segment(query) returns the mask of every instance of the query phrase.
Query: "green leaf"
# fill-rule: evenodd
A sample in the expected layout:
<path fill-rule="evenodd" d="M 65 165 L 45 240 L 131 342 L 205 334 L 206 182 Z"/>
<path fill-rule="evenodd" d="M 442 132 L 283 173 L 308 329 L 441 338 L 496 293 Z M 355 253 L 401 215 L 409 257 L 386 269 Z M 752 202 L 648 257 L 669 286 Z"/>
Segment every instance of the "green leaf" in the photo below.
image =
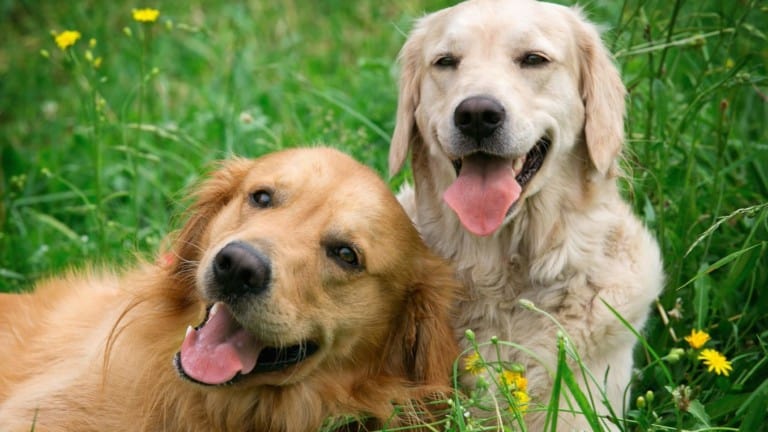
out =
<path fill-rule="evenodd" d="M 80 239 L 76 232 L 75 233 L 72 229 L 62 222 L 50 215 L 36 212 L 31 210 L 29 210 L 36 219 L 41 223 L 47 225 L 55 230 L 59 232 L 72 241 L 79 243 Z"/>
<path fill-rule="evenodd" d="M 742 423 L 739 430 L 744 431 L 757 431 L 764 427 L 766 414 L 768 410 L 768 380 L 765 380 L 760 386 L 737 412 L 737 416 L 742 415 Z"/>
<path fill-rule="evenodd" d="M 706 326 L 708 316 L 710 293 L 712 286 L 712 278 L 704 272 L 706 265 L 702 265 L 699 272 L 700 276 L 694 280 L 694 297 L 693 302 L 696 319 L 696 328 L 700 330 Z"/>
<path fill-rule="evenodd" d="M 694 400 L 689 403 L 688 412 L 698 421 L 698 426 L 703 427 L 710 427 L 710 418 L 706 411 L 704 405 L 698 400 Z"/>

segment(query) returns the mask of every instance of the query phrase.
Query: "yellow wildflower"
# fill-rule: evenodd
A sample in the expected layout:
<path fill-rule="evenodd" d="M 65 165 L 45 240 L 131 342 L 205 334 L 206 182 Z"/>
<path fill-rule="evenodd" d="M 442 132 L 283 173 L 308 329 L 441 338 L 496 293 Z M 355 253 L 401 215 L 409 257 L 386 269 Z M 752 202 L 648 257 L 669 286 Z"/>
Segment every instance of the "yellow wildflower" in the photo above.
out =
<path fill-rule="evenodd" d="M 727 360 L 727 359 L 724 355 L 717 351 L 712 349 L 706 349 L 701 352 L 697 358 L 703 362 L 707 367 L 708 372 L 713 372 L 719 375 L 723 375 L 728 376 L 732 368 L 731 362 Z"/>
<path fill-rule="evenodd" d="M 504 370 L 500 376 L 500 380 L 505 386 L 511 390 L 526 391 L 527 389 L 527 380 L 521 373 L 516 371 Z"/>
<path fill-rule="evenodd" d="M 70 47 L 74 45 L 81 36 L 81 32 L 68 30 L 55 35 L 54 36 L 55 43 L 59 46 L 60 49 L 65 50 Z"/>
<path fill-rule="evenodd" d="M 465 357 L 465 370 L 473 375 L 477 375 L 481 373 L 484 369 L 485 364 L 479 353 L 476 351 Z"/>
<path fill-rule="evenodd" d="M 524 391 L 513 391 L 512 394 L 514 407 L 509 407 L 521 414 L 525 414 L 527 410 L 529 405 L 530 399 L 529 395 Z"/>
<path fill-rule="evenodd" d="M 132 9 L 132 15 L 134 20 L 140 22 L 155 22 L 159 15 L 159 10 L 150 8 L 144 8 L 142 9 Z"/>
<path fill-rule="evenodd" d="M 710 339 L 710 335 L 702 330 L 692 329 L 691 334 L 684 338 L 693 349 L 699 349 L 703 347 Z"/>

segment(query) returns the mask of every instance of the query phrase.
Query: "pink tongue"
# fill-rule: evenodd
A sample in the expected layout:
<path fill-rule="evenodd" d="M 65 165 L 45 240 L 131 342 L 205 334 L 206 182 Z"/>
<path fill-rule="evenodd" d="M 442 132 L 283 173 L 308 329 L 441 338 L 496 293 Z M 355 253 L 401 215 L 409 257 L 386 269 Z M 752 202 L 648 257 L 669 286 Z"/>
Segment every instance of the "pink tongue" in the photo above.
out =
<path fill-rule="evenodd" d="M 451 207 L 467 230 L 478 236 L 488 236 L 498 229 L 505 217 L 508 210 L 519 197 L 521 192 L 521 187 L 515 178 L 515 172 L 511 166 L 512 162 L 504 159 L 485 155 L 473 155 L 464 159 L 459 176 L 445 192 L 443 196 L 444 201 Z"/>
<path fill-rule="evenodd" d="M 214 306 L 206 323 L 197 330 L 189 331 L 182 344 L 180 353 L 181 367 L 188 376 L 202 383 L 213 385 L 225 383 L 234 378 L 238 372 L 246 374 L 253 370 L 262 347 L 255 337 L 246 332 L 233 318 L 227 306 L 220 303 Z"/>

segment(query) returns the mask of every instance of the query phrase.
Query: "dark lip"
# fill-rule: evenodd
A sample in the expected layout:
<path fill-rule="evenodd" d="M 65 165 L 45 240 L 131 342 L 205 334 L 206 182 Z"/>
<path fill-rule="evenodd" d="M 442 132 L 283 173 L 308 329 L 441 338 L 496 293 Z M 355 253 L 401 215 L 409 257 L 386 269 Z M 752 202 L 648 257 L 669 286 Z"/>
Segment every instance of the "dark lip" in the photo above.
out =
<path fill-rule="evenodd" d="M 535 146 L 527 153 L 525 163 L 516 177 L 517 182 L 523 187 L 534 177 L 543 164 L 551 144 L 551 140 L 546 137 L 542 137 L 537 142 Z M 460 174 L 463 158 L 459 158 L 451 161 L 457 176 Z"/>
<path fill-rule="evenodd" d="M 237 373 L 233 378 L 226 382 L 218 384 L 210 384 L 198 381 L 186 374 L 181 363 L 181 351 L 175 353 L 173 360 L 174 367 L 182 378 L 198 384 L 211 387 L 228 386 L 237 383 L 245 378 L 263 373 L 276 372 L 281 371 L 302 362 L 317 352 L 320 347 L 315 341 L 303 341 L 297 344 L 279 347 L 267 346 L 262 349 L 257 360 L 255 367 L 248 374 Z M 209 304 L 206 308 L 206 312 L 204 317 L 200 324 L 194 328 L 196 331 L 203 327 L 208 320 L 213 304 Z"/>

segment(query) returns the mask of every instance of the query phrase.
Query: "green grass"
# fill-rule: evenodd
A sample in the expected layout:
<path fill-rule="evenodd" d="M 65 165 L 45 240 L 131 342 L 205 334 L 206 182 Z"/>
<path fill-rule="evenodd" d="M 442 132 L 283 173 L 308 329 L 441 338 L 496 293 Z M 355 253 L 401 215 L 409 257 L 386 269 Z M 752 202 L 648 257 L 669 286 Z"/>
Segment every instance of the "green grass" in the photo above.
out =
<path fill-rule="evenodd" d="M 233 154 L 252 156 L 287 147 L 324 143 L 343 149 L 385 176 L 388 136 L 393 129 L 397 71 L 394 60 L 414 17 L 449 4 L 440 0 L 338 1 L 163 2 L 147 5 L 162 10 L 159 22 L 143 26 L 131 20 L 131 8 L 146 5 L 123 2 L 43 2 L 0 0 L 3 32 L 0 58 L 0 291 L 21 291 L 43 276 L 88 262 L 130 264 L 133 253 L 151 254 L 165 235 L 177 225 L 185 191 L 214 160 Z M 623 430 L 767 430 L 764 419 L 768 413 L 768 258 L 768 80 L 768 6 L 763 2 L 627 0 L 586 4 L 589 15 L 607 29 L 605 36 L 629 89 L 625 192 L 637 212 L 658 237 L 665 258 L 667 283 L 637 352 L 637 377 L 631 389 L 629 412 L 616 414 Z M 695 328 L 706 330 L 713 338 L 707 345 L 731 359 L 734 371 L 727 377 L 708 372 L 681 338 Z M 448 418 L 452 430 L 478 430 L 484 422 L 462 415 L 471 401 L 456 399 Z M 67 53 L 56 47 L 49 31 L 78 30 L 84 37 Z M 557 369 L 559 391 L 573 391 L 572 371 Z M 574 395 L 574 408 L 594 406 L 600 395 Z M 95 69 L 85 56 L 88 49 L 103 62 Z M 402 175 L 390 181 L 394 190 L 408 175 Z M 510 428 L 523 427 L 509 415 Z M 669 355 L 672 348 L 683 348 L 682 354 Z"/>

